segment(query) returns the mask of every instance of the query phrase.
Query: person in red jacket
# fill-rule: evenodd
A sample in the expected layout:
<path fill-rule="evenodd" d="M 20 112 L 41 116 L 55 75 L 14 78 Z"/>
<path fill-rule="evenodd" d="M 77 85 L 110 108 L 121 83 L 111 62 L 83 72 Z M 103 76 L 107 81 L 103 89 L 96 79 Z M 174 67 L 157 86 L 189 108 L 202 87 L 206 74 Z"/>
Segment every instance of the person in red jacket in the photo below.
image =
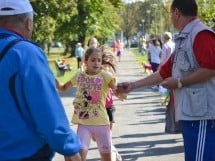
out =
<path fill-rule="evenodd" d="M 165 64 L 161 66 L 160 70 L 145 78 L 129 83 L 121 83 L 121 89 L 117 92 L 130 92 L 131 90 L 145 86 L 155 85 L 160 83 L 163 87 L 174 91 L 175 112 L 176 120 L 180 122 L 183 137 L 185 156 L 185 161 L 211 161 L 215 160 L 215 153 L 211 153 L 211 149 L 215 149 L 215 91 L 215 34 L 213 30 L 204 24 L 197 18 L 198 10 L 198 6 L 196 0 L 173 0 L 171 7 L 171 19 L 174 27 L 180 31 L 178 35 L 175 36 L 175 41 L 176 45 L 174 53 L 170 57 Z"/>

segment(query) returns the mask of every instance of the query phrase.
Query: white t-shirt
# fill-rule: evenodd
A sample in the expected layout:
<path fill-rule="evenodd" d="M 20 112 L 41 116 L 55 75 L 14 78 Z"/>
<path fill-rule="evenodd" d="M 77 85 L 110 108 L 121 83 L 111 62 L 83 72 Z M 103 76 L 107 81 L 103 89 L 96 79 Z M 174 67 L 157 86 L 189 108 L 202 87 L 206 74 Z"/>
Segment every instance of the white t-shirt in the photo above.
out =
<path fill-rule="evenodd" d="M 174 51 L 175 49 L 175 44 L 172 40 L 168 40 L 170 41 L 165 42 L 163 46 L 161 54 L 161 58 L 160 63 L 163 64 L 165 63 Z"/>
<path fill-rule="evenodd" d="M 148 52 L 149 50 L 151 62 L 154 63 L 160 64 L 160 59 L 161 47 L 160 46 L 156 46 L 151 44 L 149 47 Z"/>

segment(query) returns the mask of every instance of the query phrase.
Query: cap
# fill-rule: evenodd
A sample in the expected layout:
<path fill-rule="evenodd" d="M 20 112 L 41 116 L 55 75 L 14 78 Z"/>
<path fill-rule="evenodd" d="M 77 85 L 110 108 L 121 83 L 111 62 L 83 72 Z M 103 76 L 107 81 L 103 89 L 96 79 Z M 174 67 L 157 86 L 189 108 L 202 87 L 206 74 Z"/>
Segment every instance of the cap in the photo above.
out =
<path fill-rule="evenodd" d="M 34 12 L 32 6 L 29 1 L 30 0 L 0 0 L 0 15 L 15 15 L 24 13 L 33 12 Z"/>
<path fill-rule="evenodd" d="M 172 34 L 169 32 L 165 32 L 164 34 L 164 38 L 168 40 L 168 39 L 172 39 Z"/>
<path fill-rule="evenodd" d="M 79 42 L 78 41 L 77 46 L 81 46 L 81 43 Z"/>

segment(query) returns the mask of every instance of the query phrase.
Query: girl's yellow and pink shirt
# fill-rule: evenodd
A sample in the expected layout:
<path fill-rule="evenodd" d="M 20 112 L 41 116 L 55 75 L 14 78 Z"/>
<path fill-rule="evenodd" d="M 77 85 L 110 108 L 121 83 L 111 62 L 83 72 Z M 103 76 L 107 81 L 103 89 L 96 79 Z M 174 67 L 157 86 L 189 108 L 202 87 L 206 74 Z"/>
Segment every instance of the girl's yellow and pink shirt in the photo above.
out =
<path fill-rule="evenodd" d="M 74 113 L 72 118 L 72 122 L 76 124 L 91 125 L 108 125 L 109 121 L 105 106 L 106 98 L 110 87 L 109 86 L 110 83 L 113 82 L 116 84 L 116 79 L 113 75 L 108 72 L 102 70 L 96 75 L 89 75 L 85 73 L 87 72 L 81 71 L 77 72 L 75 76 L 71 79 L 71 83 L 78 88 L 77 89 L 77 90 L 73 104 L 74 106 Z"/>

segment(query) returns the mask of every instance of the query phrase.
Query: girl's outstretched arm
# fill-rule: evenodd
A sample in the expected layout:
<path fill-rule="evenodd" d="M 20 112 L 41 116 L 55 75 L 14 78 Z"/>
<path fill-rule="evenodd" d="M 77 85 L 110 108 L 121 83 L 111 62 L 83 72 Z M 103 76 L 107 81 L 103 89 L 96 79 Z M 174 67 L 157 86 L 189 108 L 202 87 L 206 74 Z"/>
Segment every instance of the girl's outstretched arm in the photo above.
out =
<path fill-rule="evenodd" d="M 68 90 L 73 87 L 73 83 L 72 85 L 71 81 L 69 81 L 62 85 L 62 83 L 61 85 L 57 79 L 55 79 L 56 83 L 56 86 L 59 91 L 64 92 Z"/>

